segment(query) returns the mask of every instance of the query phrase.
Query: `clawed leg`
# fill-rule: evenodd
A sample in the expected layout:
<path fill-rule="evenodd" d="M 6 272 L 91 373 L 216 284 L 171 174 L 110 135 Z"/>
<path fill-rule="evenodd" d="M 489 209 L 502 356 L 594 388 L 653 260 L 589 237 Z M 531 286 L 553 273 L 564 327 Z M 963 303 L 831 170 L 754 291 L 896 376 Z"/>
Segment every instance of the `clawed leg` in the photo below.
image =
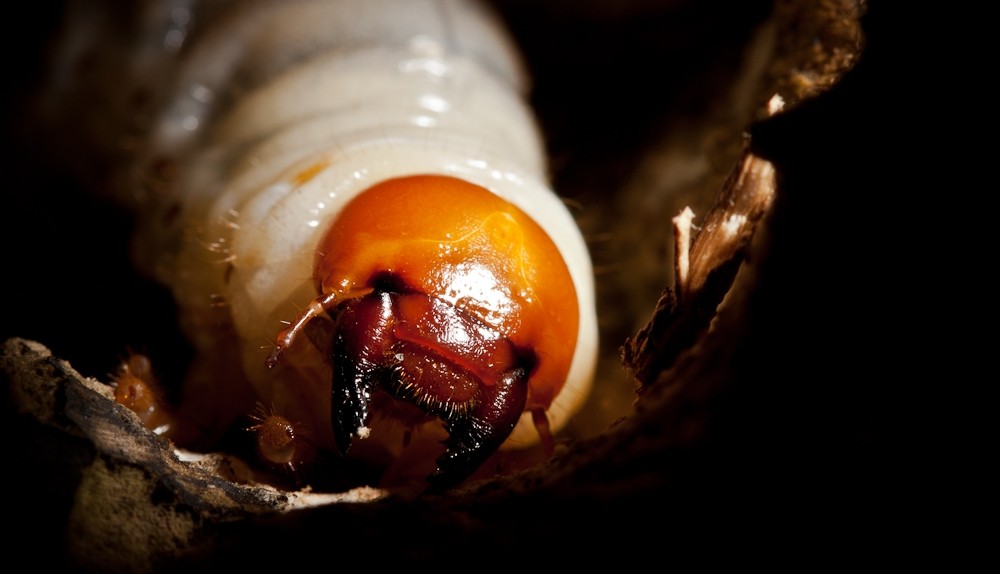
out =
<path fill-rule="evenodd" d="M 531 409 L 532 420 L 539 437 L 546 458 L 551 457 L 554 452 L 555 444 L 548 417 L 544 409 Z"/>

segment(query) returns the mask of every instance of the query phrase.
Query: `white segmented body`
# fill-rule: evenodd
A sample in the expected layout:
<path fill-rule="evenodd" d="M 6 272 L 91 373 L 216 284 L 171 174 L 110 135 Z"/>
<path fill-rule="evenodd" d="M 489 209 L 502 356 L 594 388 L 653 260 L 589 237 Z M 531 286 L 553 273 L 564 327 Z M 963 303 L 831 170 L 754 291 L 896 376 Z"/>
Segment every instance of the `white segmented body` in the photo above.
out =
<path fill-rule="evenodd" d="M 380 180 L 411 174 L 448 174 L 479 184 L 518 206 L 541 225 L 561 251 L 577 289 L 581 325 L 567 384 L 548 412 L 554 429 L 559 429 L 587 395 L 597 354 L 597 333 L 592 272 L 587 248 L 571 215 L 546 183 L 546 164 L 533 118 L 522 100 L 524 84 L 516 53 L 492 14 L 472 2 L 423 0 L 294 1 L 166 3 L 148 8 L 149 29 L 158 35 L 128 57 L 135 77 L 165 97 L 153 114 L 135 162 L 119 176 L 123 196 L 141 196 L 137 260 L 173 291 L 180 307 L 182 324 L 200 354 L 186 401 L 203 400 L 198 417 L 218 434 L 253 400 L 294 411 L 307 428 L 329 429 L 329 368 L 319 360 L 294 356 L 281 368 L 269 371 L 263 363 L 277 332 L 317 295 L 312 266 L 319 237 L 348 201 Z M 526 414 L 506 444 L 530 444 L 538 437 Z M 251 399 L 243 398 L 243 378 L 233 372 L 235 359 L 255 392 Z M 155 167 L 169 166 L 170 175 L 161 175 Z"/>

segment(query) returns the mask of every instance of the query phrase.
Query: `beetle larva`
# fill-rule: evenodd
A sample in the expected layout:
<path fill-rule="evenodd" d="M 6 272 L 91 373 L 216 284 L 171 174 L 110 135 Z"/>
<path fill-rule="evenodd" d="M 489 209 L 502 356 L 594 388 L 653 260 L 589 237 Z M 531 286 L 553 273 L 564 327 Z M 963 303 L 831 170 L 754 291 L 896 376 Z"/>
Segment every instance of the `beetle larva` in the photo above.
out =
<path fill-rule="evenodd" d="M 114 178 L 121 196 L 135 198 L 140 221 L 136 252 L 140 266 L 171 288 L 180 308 L 180 320 L 197 351 L 170 434 L 179 444 L 207 448 L 242 417 L 255 416 L 263 456 L 276 464 L 307 462 L 310 451 L 340 452 L 380 461 L 430 455 L 431 483 L 444 488 L 461 482 L 497 449 L 535 444 L 560 428 L 588 394 L 596 355 L 597 335 L 591 264 L 586 245 L 570 213 L 546 183 L 545 162 L 536 125 L 522 98 L 525 87 L 518 56 L 494 15 L 475 3 L 449 0 L 299 0 L 250 2 L 152 3 L 137 13 L 149 32 L 117 62 L 126 73 L 124 102 L 130 160 Z M 434 454 L 406 455 L 420 443 L 438 445 Z M 74 35 L 79 43 L 94 35 L 92 29 Z"/>

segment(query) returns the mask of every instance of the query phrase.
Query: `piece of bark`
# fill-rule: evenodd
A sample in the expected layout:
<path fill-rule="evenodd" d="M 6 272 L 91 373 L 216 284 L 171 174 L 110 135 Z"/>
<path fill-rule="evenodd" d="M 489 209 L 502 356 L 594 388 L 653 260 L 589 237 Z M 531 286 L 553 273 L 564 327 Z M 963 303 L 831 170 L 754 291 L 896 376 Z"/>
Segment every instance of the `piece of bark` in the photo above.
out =
<path fill-rule="evenodd" d="M 634 374 L 640 385 L 650 385 L 655 376 L 670 366 L 681 352 L 691 347 L 707 328 L 731 288 L 744 260 L 758 225 L 770 207 L 774 194 L 774 169 L 770 163 L 752 154 L 747 144 L 721 191 L 717 200 L 692 244 L 690 239 L 693 213 L 687 208 L 673 220 L 677 236 L 675 287 L 664 289 L 650 322 L 634 337 L 627 339 L 622 349 L 622 361 Z"/>

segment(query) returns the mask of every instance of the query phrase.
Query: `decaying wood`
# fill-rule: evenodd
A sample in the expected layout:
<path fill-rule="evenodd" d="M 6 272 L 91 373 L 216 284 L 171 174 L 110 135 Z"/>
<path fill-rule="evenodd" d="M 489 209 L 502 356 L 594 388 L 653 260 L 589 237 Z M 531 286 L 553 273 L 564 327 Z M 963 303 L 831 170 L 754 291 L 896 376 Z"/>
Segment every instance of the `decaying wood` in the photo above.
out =
<path fill-rule="evenodd" d="M 633 339 L 628 339 L 623 347 L 623 362 L 634 374 L 640 385 L 649 385 L 655 376 L 670 366 L 679 354 L 694 344 L 700 334 L 705 331 L 732 285 L 753 238 L 756 227 L 771 205 L 774 193 L 774 168 L 769 162 L 754 155 L 746 145 L 712 209 L 705 218 L 705 223 L 691 245 L 692 212 L 688 207 L 673 220 L 677 241 L 674 289 L 666 288 L 660 298 L 651 320 Z"/>

